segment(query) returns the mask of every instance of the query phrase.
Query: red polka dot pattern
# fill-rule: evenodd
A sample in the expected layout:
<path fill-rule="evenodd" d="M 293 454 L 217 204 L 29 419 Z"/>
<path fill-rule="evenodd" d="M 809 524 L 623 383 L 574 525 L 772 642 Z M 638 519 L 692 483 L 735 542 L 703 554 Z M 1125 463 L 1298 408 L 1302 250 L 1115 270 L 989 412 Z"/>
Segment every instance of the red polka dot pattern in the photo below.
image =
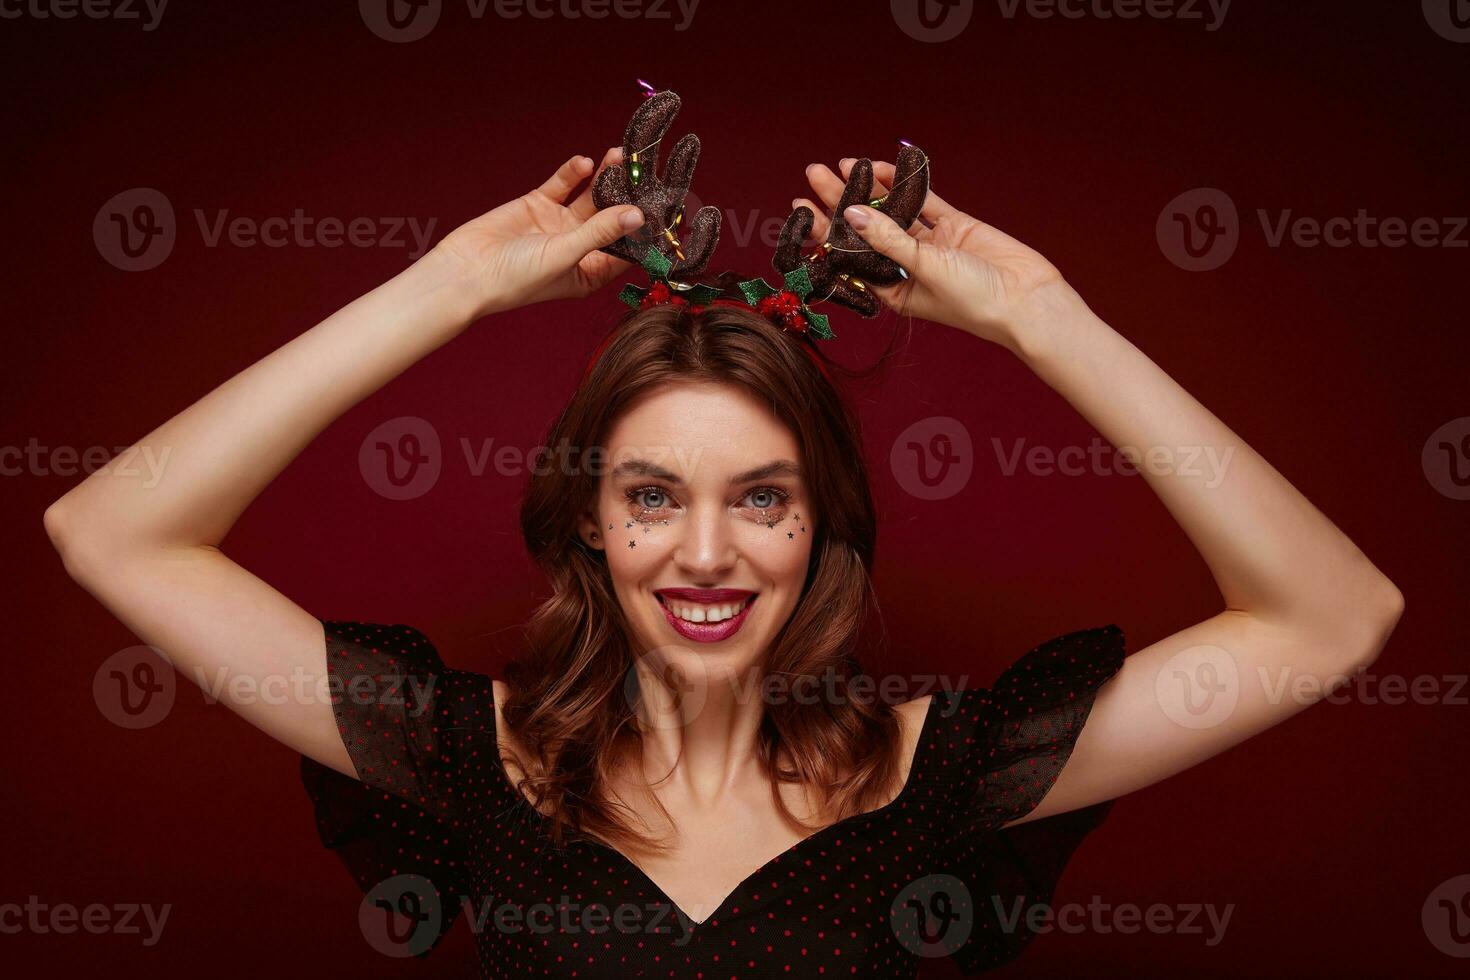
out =
<path fill-rule="evenodd" d="M 461 917 L 474 929 L 482 978 L 741 978 L 840 977 L 913 978 L 920 963 L 907 915 L 895 912 L 917 884 L 949 875 L 967 895 L 953 906 L 966 916 L 963 942 L 943 949 L 967 975 L 1013 960 L 1034 935 L 1025 927 L 1006 929 L 1017 903 L 1048 902 L 1072 852 L 1109 811 L 1113 801 L 999 830 L 1037 805 L 1060 774 L 1101 686 L 1123 665 L 1125 636 L 1115 625 L 1068 633 L 1028 651 L 990 687 L 934 694 L 907 781 L 892 803 L 820 830 L 750 874 L 702 924 L 688 919 L 630 859 L 598 842 L 577 842 L 556 850 L 545 836 L 546 821 L 512 788 L 497 758 L 492 680 L 486 675 L 446 667 L 425 635 L 411 626 L 323 621 L 329 673 L 343 685 L 333 708 L 360 782 L 302 757 L 302 772 L 324 846 L 335 849 L 364 892 L 397 875 L 421 875 L 430 881 L 440 913 L 423 925 L 436 933 L 413 947 L 428 952 Z"/>

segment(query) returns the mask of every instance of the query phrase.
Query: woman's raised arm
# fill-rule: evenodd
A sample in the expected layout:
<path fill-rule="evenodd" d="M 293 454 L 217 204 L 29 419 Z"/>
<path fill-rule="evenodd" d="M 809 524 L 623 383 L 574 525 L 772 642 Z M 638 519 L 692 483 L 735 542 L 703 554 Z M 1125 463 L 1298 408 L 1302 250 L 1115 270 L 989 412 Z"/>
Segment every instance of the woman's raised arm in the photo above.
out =
<path fill-rule="evenodd" d="M 1005 345 L 1078 410 L 1112 444 L 1138 453 L 1133 462 L 1197 548 L 1223 596 L 1221 612 L 1128 656 L 1120 672 L 1102 686 L 1066 766 L 1046 797 L 1018 824 L 1121 796 L 1195 765 L 1299 712 L 1374 662 L 1401 615 L 1404 597 L 1355 544 L 1271 465 L 1137 348 L 1094 314 L 1051 264 L 1027 246 L 931 194 L 919 223 L 906 230 L 872 207 L 849 208 L 848 220 L 873 247 L 908 269 L 910 279 L 875 292 L 889 305 Z M 826 167 L 813 167 L 808 174 L 820 198 L 835 207 L 844 182 Z M 1201 454 L 1223 462 L 1223 474 L 1164 464 Z M 874 167 L 880 182 L 894 179 L 891 164 Z"/>
<path fill-rule="evenodd" d="M 252 724 L 303 754 L 349 776 L 357 777 L 337 730 L 330 704 L 310 696 L 301 703 L 254 697 L 231 700 L 230 692 L 287 684 L 283 689 L 313 691 L 326 670 L 323 630 L 316 618 L 224 555 L 219 546 L 243 510 L 321 430 L 357 403 L 486 314 L 555 298 L 587 294 L 628 266 L 597 250 L 643 222 L 636 206 L 595 211 L 589 191 L 567 200 L 594 168 L 589 157 L 573 157 L 539 188 L 457 229 L 415 264 L 230 379 L 138 441 L 119 461 L 145 451 L 165 462 L 153 486 L 125 465 L 100 469 L 49 506 L 44 524 L 70 575 L 145 642 L 161 650 L 182 675 L 195 683 L 223 681 L 222 700 Z M 235 677 L 249 677 L 253 685 L 230 686 Z M 620 159 L 618 149 L 604 157 L 604 166 Z"/>

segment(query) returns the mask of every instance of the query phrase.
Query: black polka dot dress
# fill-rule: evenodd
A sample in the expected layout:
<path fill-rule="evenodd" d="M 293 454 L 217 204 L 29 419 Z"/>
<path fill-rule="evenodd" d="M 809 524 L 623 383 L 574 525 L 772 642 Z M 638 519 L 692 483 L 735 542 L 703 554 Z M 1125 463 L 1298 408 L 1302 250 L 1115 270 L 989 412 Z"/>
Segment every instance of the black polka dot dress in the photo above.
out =
<path fill-rule="evenodd" d="M 1029 909 L 1049 902 L 1066 863 L 1083 838 L 1105 818 L 1113 801 L 1000 829 L 1037 806 L 1066 763 L 1098 691 L 1122 666 L 1125 636 L 1115 624 L 1066 634 L 1028 651 L 989 688 L 934 693 L 907 782 L 888 806 L 829 825 L 751 872 L 702 923 L 688 917 L 631 861 L 601 842 L 580 841 L 556 849 L 545 836 L 547 821 L 512 787 L 497 757 L 492 682 L 488 675 L 447 668 L 425 635 L 410 626 L 323 621 L 337 718 L 360 782 L 302 757 L 302 774 L 324 846 L 336 850 L 364 893 L 358 919 L 367 941 L 390 956 L 427 955 L 459 920 L 474 931 L 481 977 L 620 978 L 914 978 L 925 958 L 949 956 L 965 974 L 979 973 L 1018 956 L 1044 920 Z"/>

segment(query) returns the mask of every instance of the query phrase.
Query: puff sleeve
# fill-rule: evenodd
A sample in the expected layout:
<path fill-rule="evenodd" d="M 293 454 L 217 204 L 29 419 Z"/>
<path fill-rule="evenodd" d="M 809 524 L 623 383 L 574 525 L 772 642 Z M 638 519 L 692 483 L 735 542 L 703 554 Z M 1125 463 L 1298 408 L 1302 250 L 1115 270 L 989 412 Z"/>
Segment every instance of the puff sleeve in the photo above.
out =
<path fill-rule="evenodd" d="M 386 910 L 403 911 L 413 925 L 406 937 L 400 931 L 390 939 L 416 956 L 435 948 L 457 918 L 468 884 L 464 873 L 466 832 L 485 799 L 477 769 L 482 758 L 498 759 L 494 738 L 493 687 L 488 675 L 446 668 L 428 637 L 411 626 L 323 620 L 329 690 L 341 737 L 360 778 L 351 779 L 302 755 L 300 775 L 313 807 L 320 842 L 336 852 L 361 889 Z"/>
<path fill-rule="evenodd" d="M 974 925 L 951 957 L 964 973 L 971 976 L 1016 958 L 1034 937 L 1027 913 L 1036 905 L 1048 905 L 1068 861 L 1086 836 L 1102 823 L 1114 804 L 1111 800 L 1002 829 L 1002 825 L 1035 810 L 1059 777 L 1088 718 L 1100 687 L 1120 670 L 1124 659 L 1125 634 L 1116 624 L 1061 635 L 1027 652 L 1005 671 L 992 687 L 955 692 L 943 750 L 949 777 L 954 829 L 948 852 L 955 875 L 969 892 Z"/>

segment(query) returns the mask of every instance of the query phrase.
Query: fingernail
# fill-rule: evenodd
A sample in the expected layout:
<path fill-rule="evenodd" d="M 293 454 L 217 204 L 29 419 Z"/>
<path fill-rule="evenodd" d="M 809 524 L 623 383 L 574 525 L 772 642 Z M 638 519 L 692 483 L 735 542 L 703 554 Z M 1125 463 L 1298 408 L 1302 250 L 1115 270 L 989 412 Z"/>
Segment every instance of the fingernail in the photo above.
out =
<path fill-rule="evenodd" d="M 852 164 L 856 158 L 844 158 L 840 161 L 840 165 L 844 166 Z"/>
<path fill-rule="evenodd" d="M 869 225 L 870 219 L 866 209 L 855 205 L 847 208 L 844 212 L 844 216 L 849 225 L 859 230 L 865 229 Z"/>
<path fill-rule="evenodd" d="M 644 223 L 644 218 L 640 210 L 635 208 L 624 213 L 619 220 L 620 227 L 626 230 L 631 230 L 640 226 Z"/>

